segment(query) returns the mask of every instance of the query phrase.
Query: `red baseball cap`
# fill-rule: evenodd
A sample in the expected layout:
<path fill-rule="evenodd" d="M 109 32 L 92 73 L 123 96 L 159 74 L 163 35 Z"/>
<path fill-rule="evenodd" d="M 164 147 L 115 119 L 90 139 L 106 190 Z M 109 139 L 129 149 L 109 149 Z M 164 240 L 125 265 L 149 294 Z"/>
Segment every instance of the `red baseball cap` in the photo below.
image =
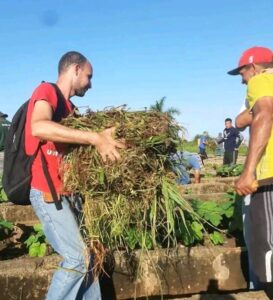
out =
<path fill-rule="evenodd" d="M 238 65 L 238 67 L 228 72 L 229 75 L 238 75 L 241 69 L 246 65 L 254 63 L 254 64 L 272 62 L 273 60 L 273 55 L 272 51 L 268 48 L 255 46 L 244 51 L 240 58 Z"/>

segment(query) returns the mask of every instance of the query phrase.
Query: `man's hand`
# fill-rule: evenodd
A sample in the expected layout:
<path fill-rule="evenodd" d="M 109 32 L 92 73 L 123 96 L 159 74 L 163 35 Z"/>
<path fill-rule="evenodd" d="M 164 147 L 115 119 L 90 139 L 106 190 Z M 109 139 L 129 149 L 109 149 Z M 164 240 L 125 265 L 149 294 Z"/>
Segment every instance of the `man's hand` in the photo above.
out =
<path fill-rule="evenodd" d="M 243 172 L 241 176 L 239 178 L 235 183 L 235 188 L 236 192 L 241 196 L 244 196 L 252 193 L 256 191 L 258 187 L 258 184 L 254 176 Z"/>
<path fill-rule="evenodd" d="M 103 161 L 106 162 L 108 158 L 111 161 L 115 161 L 120 159 L 120 155 L 118 151 L 118 149 L 122 149 L 126 148 L 125 144 L 123 142 L 115 140 L 112 136 L 114 134 L 115 128 L 116 127 L 112 127 L 110 128 L 98 133 L 96 141 L 95 146 L 97 150 L 101 156 Z"/>

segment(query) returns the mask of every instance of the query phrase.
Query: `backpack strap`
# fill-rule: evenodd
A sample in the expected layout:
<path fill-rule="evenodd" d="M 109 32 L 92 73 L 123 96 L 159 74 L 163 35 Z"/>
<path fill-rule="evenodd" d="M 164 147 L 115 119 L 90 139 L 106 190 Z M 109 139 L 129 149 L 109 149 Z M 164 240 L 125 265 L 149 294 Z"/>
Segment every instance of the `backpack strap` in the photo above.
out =
<path fill-rule="evenodd" d="M 58 106 L 60 102 L 60 101 L 65 102 L 66 100 L 57 84 L 53 83 L 50 83 L 55 89 L 57 95 L 58 101 Z M 72 106 L 73 111 L 73 115 L 77 116 L 79 115 L 79 111 L 77 107 L 78 106 L 75 106 L 73 102 L 69 99 L 70 102 Z"/>
<path fill-rule="evenodd" d="M 54 186 L 48 170 L 46 160 L 43 152 L 41 148 L 41 155 L 42 165 L 43 171 L 47 181 L 52 197 L 57 210 L 61 210 L 62 208 L 62 204 L 57 194 L 56 190 Z"/>

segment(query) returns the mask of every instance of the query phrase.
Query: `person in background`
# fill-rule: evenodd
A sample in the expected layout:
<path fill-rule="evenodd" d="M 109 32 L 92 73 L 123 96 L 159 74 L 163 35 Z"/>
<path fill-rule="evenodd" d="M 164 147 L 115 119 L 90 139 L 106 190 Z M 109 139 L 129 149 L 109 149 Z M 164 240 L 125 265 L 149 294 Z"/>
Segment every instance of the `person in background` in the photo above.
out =
<path fill-rule="evenodd" d="M 4 150 L 5 142 L 7 134 L 8 131 L 10 126 L 10 122 L 7 119 L 8 115 L 4 113 L 0 112 L 0 151 L 2 151 Z"/>
<path fill-rule="evenodd" d="M 235 160 L 234 164 L 238 163 L 237 162 L 238 157 L 239 153 L 239 148 L 242 144 L 244 141 L 244 137 L 240 131 L 239 134 L 237 138 L 236 139 L 236 147 L 234 151 L 235 151 Z"/>
<path fill-rule="evenodd" d="M 248 208 L 245 212 L 245 219 L 247 219 L 248 229 L 246 243 L 250 263 L 253 271 L 259 283 L 265 291 L 270 299 L 273 299 L 273 245 L 272 240 L 273 224 L 272 220 L 273 204 L 273 133 L 272 129 L 273 121 L 272 117 L 273 113 L 273 55 L 272 50 L 268 48 L 255 46 L 244 51 L 240 58 L 239 63 L 237 68 L 228 72 L 231 75 L 240 75 L 242 79 L 242 83 L 247 85 L 247 90 L 246 94 L 247 104 L 246 109 L 237 116 L 236 121 L 236 126 L 240 128 L 250 127 L 249 149 L 245 163 L 243 172 L 235 184 L 235 188 L 237 193 L 242 196 L 250 195 Z"/>
<path fill-rule="evenodd" d="M 224 154 L 224 147 L 223 143 L 217 143 L 223 139 L 223 137 L 222 132 L 220 132 L 215 140 L 214 140 L 217 146 L 216 145 L 215 155 L 218 156 L 223 156 Z"/>
<path fill-rule="evenodd" d="M 199 152 L 198 152 L 201 158 L 203 164 L 203 160 L 208 158 L 206 151 L 206 148 L 208 144 L 208 132 L 204 131 L 203 133 L 198 140 L 198 144 Z"/>
<path fill-rule="evenodd" d="M 241 138 L 238 129 L 232 126 L 232 119 L 230 118 L 226 118 L 225 121 L 225 128 L 223 132 L 223 138 L 217 142 L 219 143 L 217 144 L 224 143 L 224 152 L 223 165 L 229 165 L 236 164 L 236 151 L 239 147 L 241 143 Z"/>
<path fill-rule="evenodd" d="M 178 175 L 179 179 L 178 178 L 178 183 L 184 185 L 191 183 L 190 176 L 189 172 L 187 171 L 192 169 L 194 172 L 194 183 L 200 183 L 201 181 L 201 175 L 200 170 L 201 172 L 202 163 L 200 157 L 197 153 L 193 153 L 186 151 L 182 151 L 184 152 L 178 152 L 172 156 L 171 160 L 173 161 L 174 168 L 174 172 Z"/>

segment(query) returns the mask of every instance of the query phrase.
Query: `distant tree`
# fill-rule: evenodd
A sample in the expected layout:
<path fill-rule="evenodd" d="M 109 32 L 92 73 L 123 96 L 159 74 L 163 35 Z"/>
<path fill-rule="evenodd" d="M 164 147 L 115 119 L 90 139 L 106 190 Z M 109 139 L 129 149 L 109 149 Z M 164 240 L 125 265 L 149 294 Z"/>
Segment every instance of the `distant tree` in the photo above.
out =
<path fill-rule="evenodd" d="M 159 101 L 158 99 L 155 104 L 150 106 L 150 110 L 160 112 L 165 113 L 172 119 L 174 119 L 174 115 L 180 115 L 180 111 L 178 109 L 171 107 L 166 110 L 164 110 L 164 108 L 166 97 L 162 97 Z"/>

